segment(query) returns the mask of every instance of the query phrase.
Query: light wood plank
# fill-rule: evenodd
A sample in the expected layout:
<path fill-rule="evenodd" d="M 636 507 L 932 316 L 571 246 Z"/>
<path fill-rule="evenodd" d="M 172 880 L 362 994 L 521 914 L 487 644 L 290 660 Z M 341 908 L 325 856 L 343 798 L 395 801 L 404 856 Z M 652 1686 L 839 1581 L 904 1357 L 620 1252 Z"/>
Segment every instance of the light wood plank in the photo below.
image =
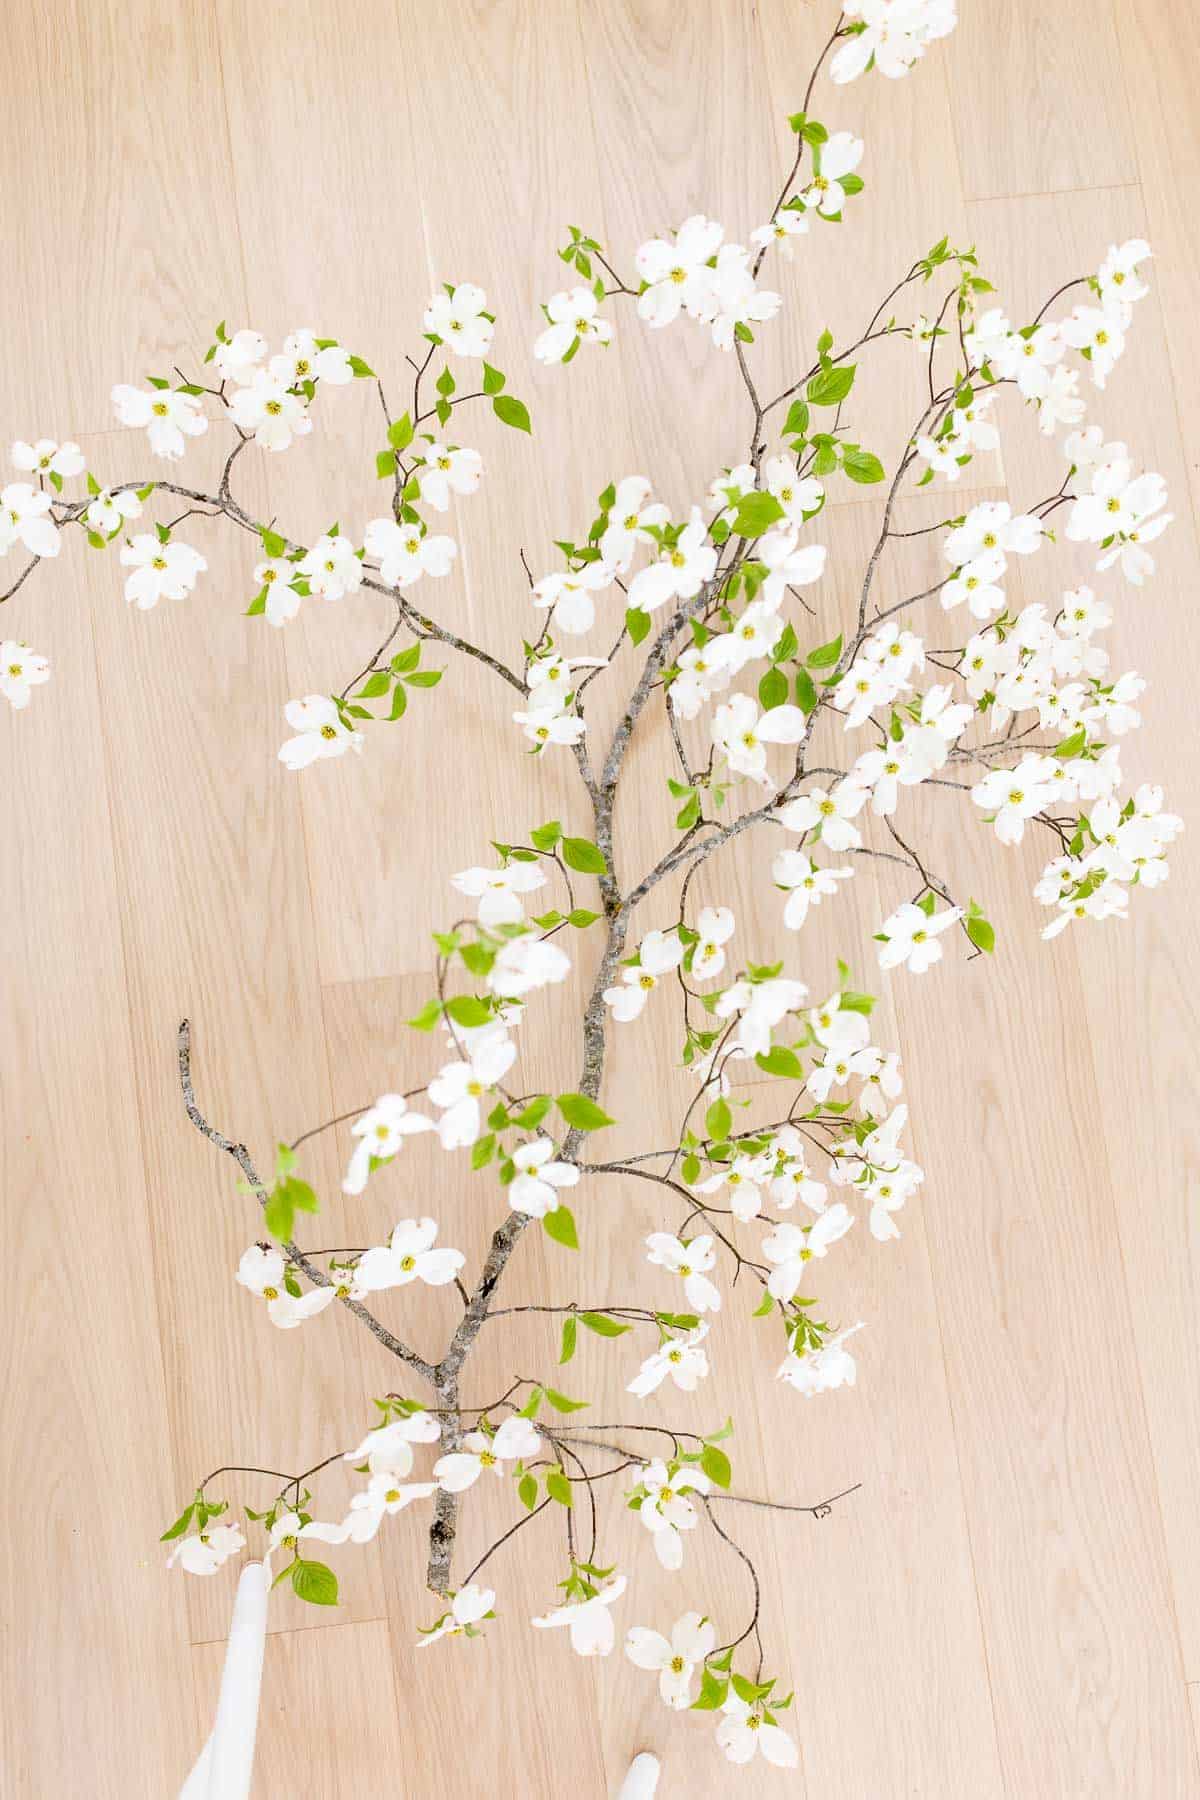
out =
<path fill-rule="evenodd" d="M 986 8 L 962 6 L 958 28 L 948 40 L 933 46 L 927 59 L 942 54 L 951 95 L 964 185 L 968 197 L 1015 196 L 1108 187 L 1135 180 L 1137 171 L 1118 51 L 1116 21 L 1123 9 L 1109 0 L 1067 0 L 1053 7 L 1028 6 L 1023 0 L 994 0 Z"/>

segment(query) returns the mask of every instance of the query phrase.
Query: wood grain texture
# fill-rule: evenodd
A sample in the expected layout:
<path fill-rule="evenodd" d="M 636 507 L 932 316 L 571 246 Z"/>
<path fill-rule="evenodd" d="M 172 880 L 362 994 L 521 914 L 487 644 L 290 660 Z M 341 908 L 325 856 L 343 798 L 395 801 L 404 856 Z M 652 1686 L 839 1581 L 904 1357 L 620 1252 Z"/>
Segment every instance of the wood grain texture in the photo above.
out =
<path fill-rule="evenodd" d="M 211 565 L 191 602 L 133 614 L 112 564 L 76 549 L 3 608 L 3 628 L 51 655 L 55 677 L 20 717 L 0 710 L 1 1114 L 9 1299 L 4 1323 L 6 1534 L 0 1795 L 171 1793 L 208 1730 L 233 1583 L 165 1576 L 155 1537 L 204 1471 L 229 1459 L 299 1467 L 351 1441 L 397 1372 L 348 1316 L 278 1334 L 230 1277 L 254 1208 L 179 1111 L 171 1048 L 178 1015 L 193 1015 L 200 1103 L 265 1166 L 276 1140 L 423 1077 L 435 1046 L 402 1024 L 428 994 L 429 929 L 446 918 L 447 875 L 549 816 L 588 828 L 570 766 L 521 756 L 506 690 L 460 663 L 352 759 L 291 778 L 275 761 L 284 702 L 362 664 L 390 622 L 381 595 L 307 606 L 285 634 L 244 616 L 256 546 L 188 521 Z M 856 1235 L 819 1290 L 833 1317 L 865 1317 L 857 1390 L 807 1404 L 773 1390 L 774 1356 L 740 1291 L 727 1309 L 709 1386 L 678 1411 L 697 1430 L 735 1413 L 737 1474 L 748 1489 L 811 1502 L 858 1479 L 863 1490 L 823 1522 L 737 1518 L 765 1578 L 771 1664 L 797 1692 L 798 1775 L 760 1774 L 754 1790 L 846 1799 L 1181 1800 L 1198 1793 L 1200 1399 L 1195 844 L 1184 837 L 1167 888 L 1138 898 L 1130 924 L 1038 943 L 1034 848 L 1005 853 L 953 795 L 924 793 L 904 816 L 998 923 L 1001 955 L 886 986 L 879 1034 L 902 1048 L 925 1187 L 891 1247 Z M 678 511 L 746 444 L 737 373 L 689 328 L 650 334 L 622 311 L 613 350 L 546 372 L 528 356 L 539 300 L 571 278 L 554 254 L 568 220 L 604 239 L 625 269 L 640 239 L 702 209 L 744 240 L 774 199 L 808 68 L 833 16 L 825 0 L 448 0 L 36 2 L 12 38 L 1 124 L 7 267 L 0 293 L 0 436 L 76 435 L 102 471 L 143 476 L 148 459 L 110 425 L 107 388 L 192 355 L 220 316 L 279 336 L 299 323 L 337 334 L 372 363 L 398 411 L 428 292 L 440 281 L 478 280 L 499 314 L 495 359 L 534 411 L 533 443 L 485 419 L 462 430 L 487 462 L 481 494 L 446 519 L 463 553 L 430 603 L 506 657 L 532 622 L 519 551 L 543 574 L 609 479 L 644 470 Z M 963 24 L 908 80 L 818 89 L 815 114 L 867 139 L 862 201 L 773 270 L 787 307 L 754 347 L 769 380 L 795 366 L 824 324 L 842 335 L 942 232 L 974 244 L 1014 316 L 1130 234 L 1152 239 L 1154 292 L 1094 416 L 1169 480 L 1176 519 L 1147 588 L 1120 592 L 1112 652 L 1152 681 L 1124 765 L 1190 816 L 1200 759 L 1181 674 L 1195 663 L 1197 435 L 1197 21 L 1183 0 L 963 4 Z M 502 1615 L 482 1642 L 415 1649 L 437 1606 L 422 1592 L 420 1535 L 397 1519 L 366 1555 L 335 1552 L 346 1604 L 333 1616 L 274 1599 L 255 1795 L 441 1794 L 603 1795 L 644 1745 L 664 1756 L 663 1796 L 729 1791 L 706 1721 L 672 1719 L 623 1657 L 588 1665 L 524 1621 L 552 1603 L 564 1547 L 532 1527 L 487 1566 Z M 282 458 L 243 458 L 247 502 L 303 538 L 339 518 L 353 534 L 385 506 L 371 468 L 383 431 L 364 382 L 322 397 L 315 434 Z M 492 1224 L 483 1186 L 420 1139 L 356 1201 L 338 1194 L 345 1130 L 305 1148 L 337 1244 L 377 1241 L 399 1217 L 436 1212 L 475 1265 Z M 569 1255 L 533 1234 L 509 1274 L 506 1302 L 668 1298 L 629 1243 L 682 1219 L 645 1183 L 596 1177 L 577 1211 L 623 1221 L 590 1259 L 587 1294 Z M 619 1505 L 602 1547 L 637 1578 L 621 1627 L 709 1604 L 723 1623 L 747 1607 L 745 1570 L 707 1540 L 670 1579 Z M 799 972 L 821 991 L 841 954 L 869 986 L 871 930 L 907 890 L 901 871 L 873 864 L 805 929 Z M 613 1064 L 604 1101 L 668 1134 L 689 1094 L 665 1008 Z M 770 843 L 743 839 L 744 855 L 697 878 L 696 899 L 730 898 L 745 955 L 780 941 Z M 642 866 L 669 820 L 667 733 L 647 719 L 617 825 L 620 867 Z M 828 637 L 878 527 L 875 495 L 840 486 L 821 524 L 831 561 L 813 629 Z M 919 407 L 920 365 L 901 340 L 881 346 L 856 430 L 892 462 Z M 555 1326 L 521 1314 L 492 1323 L 469 1376 L 476 1401 L 556 1359 Z M 1046 493 L 1046 447 L 1033 431 L 1000 459 L 977 458 L 955 498 Z M 635 1357 L 628 1340 L 584 1343 L 562 1382 L 616 1408 Z M 432 1351 L 454 1319 L 453 1290 L 382 1295 L 380 1316 Z M 463 1523 L 470 1561 L 510 1519 L 497 1483 Z M 463 1729 L 425 1729 L 453 1659 Z M 534 1085 L 575 1083 L 531 1032 L 525 1072 Z M 925 567 L 921 539 L 880 571 L 885 596 Z M 545 1006 L 565 1026 L 583 977 Z M 647 905 L 645 926 L 669 922 L 674 894 Z M 184 468 L 210 472 L 218 446 L 204 441 Z M 1089 559 L 1062 557 L 1053 578 L 1084 578 Z"/>

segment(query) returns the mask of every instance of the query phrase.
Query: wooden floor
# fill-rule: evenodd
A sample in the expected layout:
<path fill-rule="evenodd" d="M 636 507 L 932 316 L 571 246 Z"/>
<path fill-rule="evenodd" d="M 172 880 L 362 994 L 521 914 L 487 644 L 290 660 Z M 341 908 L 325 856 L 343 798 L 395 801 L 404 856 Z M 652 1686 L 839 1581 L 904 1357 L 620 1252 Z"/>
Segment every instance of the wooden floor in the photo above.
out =
<path fill-rule="evenodd" d="M 1091 414 L 1169 480 L 1176 517 L 1150 585 L 1121 592 L 1114 654 L 1151 678 L 1130 773 L 1161 778 L 1190 824 L 1165 891 L 1135 895 L 1131 923 L 1038 943 L 1033 851 L 1003 853 L 974 818 L 922 809 L 937 854 L 965 863 L 1001 934 L 996 961 L 890 983 L 885 1014 L 904 1054 L 925 1188 L 894 1247 L 856 1239 L 821 1288 L 836 1315 L 863 1314 L 859 1389 L 810 1404 L 780 1398 L 757 1327 L 731 1309 L 711 1389 L 689 1411 L 707 1424 L 734 1409 L 738 1480 L 798 1500 L 864 1484 L 828 1521 L 748 1528 L 768 1585 L 767 1634 L 795 1707 L 802 1771 L 750 1775 L 746 1789 L 858 1800 L 1200 1795 L 1200 1406 L 1197 1055 L 1197 585 L 1200 46 L 1190 0 L 962 0 L 963 25 L 909 80 L 818 89 L 816 115 L 866 136 L 866 192 L 843 227 L 807 239 L 784 281 L 789 306 L 763 355 L 798 359 L 823 324 L 847 329 L 941 233 L 972 242 L 1017 318 L 1128 235 L 1147 235 L 1158 258 L 1130 353 Z M 52 657 L 55 678 L 19 717 L 0 706 L 0 1128 L 5 1190 L 1 1791 L 11 1797 L 171 1795 L 211 1716 L 232 1583 L 164 1574 L 157 1535 L 207 1469 L 230 1460 L 300 1467 L 346 1442 L 395 1374 L 349 1316 L 275 1334 L 230 1276 L 253 1225 L 228 1170 L 182 1119 L 172 1064 L 176 1020 L 192 1016 L 201 1102 L 256 1149 L 424 1073 L 428 1047 L 400 1023 L 428 995 L 428 929 L 447 916 L 446 874 L 550 815 L 588 825 L 564 769 L 525 762 L 500 698 L 460 666 L 354 760 L 291 777 L 274 760 L 287 697 L 342 682 L 379 634 L 373 598 L 307 613 L 283 635 L 245 617 L 251 554 L 193 520 L 212 572 L 189 603 L 127 610 L 114 563 L 75 546 L 6 607 L 0 625 Z M 397 387 L 434 280 L 478 280 L 498 310 L 497 358 L 535 413 L 534 441 L 481 425 L 485 488 L 460 520 L 462 567 L 437 598 L 489 644 L 511 645 L 530 619 L 518 550 L 542 573 L 609 478 L 644 468 L 679 510 L 746 438 L 732 373 L 688 331 L 649 338 L 624 314 L 612 355 L 531 373 L 528 346 L 568 220 L 620 249 L 702 207 L 740 235 L 766 216 L 813 54 L 833 15 L 827 0 L 300 0 L 36 0 L 9 32 L 1 123 L 0 437 L 78 436 L 93 467 L 121 480 L 147 472 L 109 413 L 111 383 L 195 363 L 216 322 L 335 333 Z M 272 1612 L 256 1795 L 604 1795 L 643 1743 L 665 1756 L 664 1796 L 725 1793 L 728 1773 L 701 1718 L 671 1719 L 623 1658 L 585 1665 L 523 1622 L 552 1599 L 560 1546 L 544 1541 L 493 1565 L 503 1618 L 482 1643 L 415 1657 L 417 1626 L 431 1622 L 415 1531 L 397 1519 L 368 1553 L 339 1554 L 346 1603 L 332 1619 L 280 1596 Z M 322 400 L 315 436 L 281 460 L 243 459 L 250 505 L 304 532 L 378 511 L 372 464 L 380 433 L 366 385 Z M 482 1190 L 417 1159 L 353 1204 L 336 1193 L 344 1142 L 325 1138 L 306 1163 L 347 1243 L 427 1204 L 476 1255 Z M 894 884 L 867 875 L 803 943 L 803 974 L 819 988 L 839 950 L 869 979 L 869 932 Z M 607 1093 L 671 1118 L 673 1034 L 664 1023 Z M 887 359 L 862 439 L 892 457 L 917 406 L 909 357 Z M 840 486 L 822 524 L 835 572 L 861 565 L 878 501 Z M 760 853 L 729 882 L 749 942 L 779 939 Z M 572 1299 L 565 1251 L 524 1249 L 514 1291 Z M 554 1363 L 548 1331 L 497 1340 L 484 1381 Z M 616 1396 L 623 1349 L 595 1341 L 570 1370 L 575 1390 Z M 732 1623 L 748 1602 L 740 1567 L 700 1559 L 715 1610 Z M 652 1598 L 636 1615 L 661 1624 L 682 1589 L 648 1579 L 644 1543 L 612 1536 Z M 663 763 L 652 741 L 645 762 L 644 834 L 658 816 Z M 622 1249 L 598 1252 L 596 1282 L 645 1281 Z M 659 1221 L 633 1193 L 620 1199 L 623 1242 Z M 451 1316 L 445 1294 L 416 1314 L 430 1348 Z"/>

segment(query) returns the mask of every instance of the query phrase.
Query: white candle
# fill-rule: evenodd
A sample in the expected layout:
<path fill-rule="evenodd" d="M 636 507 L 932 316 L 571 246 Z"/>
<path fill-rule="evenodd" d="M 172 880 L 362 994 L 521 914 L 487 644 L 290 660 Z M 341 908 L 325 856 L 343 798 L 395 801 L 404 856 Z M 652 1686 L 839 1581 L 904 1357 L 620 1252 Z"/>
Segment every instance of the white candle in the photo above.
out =
<path fill-rule="evenodd" d="M 251 1562 L 243 1568 L 237 1589 L 214 1729 L 180 1793 L 179 1800 L 248 1800 L 251 1785 L 265 1643 L 270 1572 L 267 1564 Z"/>
<path fill-rule="evenodd" d="M 619 1791 L 618 1800 L 651 1800 L 657 1791 L 660 1771 L 660 1764 L 657 1758 L 648 1752 L 642 1752 L 636 1756 Z"/>

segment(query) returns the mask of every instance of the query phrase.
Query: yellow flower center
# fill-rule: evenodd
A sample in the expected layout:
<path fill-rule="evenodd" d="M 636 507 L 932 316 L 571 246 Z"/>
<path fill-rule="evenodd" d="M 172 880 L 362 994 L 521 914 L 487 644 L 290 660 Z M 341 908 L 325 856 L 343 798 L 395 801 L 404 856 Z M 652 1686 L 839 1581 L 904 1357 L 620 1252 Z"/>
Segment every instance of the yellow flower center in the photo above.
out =
<path fill-rule="evenodd" d="M 410 1253 L 401 1258 L 399 1267 L 403 1272 L 410 1273 L 415 1269 L 415 1259 Z"/>
<path fill-rule="evenodd" d="M 265 406 L 265 410 L 268 414 L 275 415 L 281 414 L 282 410 L 282 403 L 278 400 L 269 400 Z"/>
<path fill-rule="evenodd" d="M 332 740 L 336 738 L 337 734 L 336 728 L 331 724 L 326 724 L 320 728 L 320 735 L 327 740 Z"/>
<path fill-rule="evenodd" d="M 168 408 L 165 402 L 159 401 L 152 404 L 152 411 L 156 416 L 163 417 L 168 415 Z"/>
<path fill-rule="evenodd" d="M 278 1289 L 267 1285 L 262 1291 L 263 1297 L 269 1301 L 273 1300 L 278 1297 Z"/>
<path fill-rule="evenodd" d="M 488 1468 L 495 1466 L 497 1459 L 495 1454 L 487 1450 L 480 1452 L 479 1458 L 482 1468 Z"/>

